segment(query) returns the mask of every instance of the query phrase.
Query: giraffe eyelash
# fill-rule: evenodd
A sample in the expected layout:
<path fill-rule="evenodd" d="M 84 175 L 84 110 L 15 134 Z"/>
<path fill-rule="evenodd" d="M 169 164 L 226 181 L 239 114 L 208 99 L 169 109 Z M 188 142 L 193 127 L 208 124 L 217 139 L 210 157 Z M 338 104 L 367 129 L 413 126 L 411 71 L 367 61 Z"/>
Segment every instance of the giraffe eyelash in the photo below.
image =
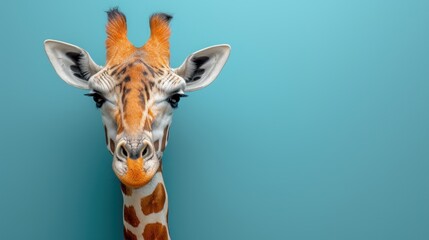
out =
<path fill-rule="evenodd" d="M 94 101 L 96 104 L 96 108 L 101 108 L 101 107 L 106 101 L 106 100 L 100 93 L 96 92 L 92 92 L 90 93 L 84 94 L 85 96 L 92 97 Z"/>
<path fill-rule="evenodd" d="M 167 102 L 169 103 L 172 108 L 176 109 L 178 106 L 178 104 L 181 98 L 183 97 L 187 97 L 188 95 L 181 93 L 174 93 L 176 94 L 172 94 L 168 99 L 167 97 Z"/>

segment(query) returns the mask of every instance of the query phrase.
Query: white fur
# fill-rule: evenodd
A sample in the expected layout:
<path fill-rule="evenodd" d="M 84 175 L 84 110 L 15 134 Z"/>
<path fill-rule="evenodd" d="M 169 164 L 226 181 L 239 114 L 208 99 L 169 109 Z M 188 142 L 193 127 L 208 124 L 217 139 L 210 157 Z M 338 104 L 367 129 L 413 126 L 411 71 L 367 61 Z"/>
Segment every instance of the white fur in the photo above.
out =
<path fill-rule="evenodd" d="M 187 82 L 187 87 L 186 85 L 185 92 L 194 91 L 203 88 L 207 86 L 214 81 L 222 69 L 228 58 L 230 53 L 230 46 L 226 44 L 221 45 L 217 45 L 206 48 L 198 51 L 192 54 L 183 62 L 181 66 L 174 70 L 177 74 L 186 80 L 194 71 L 196 67 L 192 60 L 196 57 L 209 57 L 208 61 L 201 66 L 205 71 L 201 76 L 199 80 Z"/>
<path fill-rule="evenodd" d="M 88 84 L 89 88 L 104 93 L 111 91 L 114 87 L 116 83 L 114 79 L 109 75 L 107 70 L 104 68 L 97 73 L 95 74 L 89 79 Z"/>
<path fill-rule="evenodd" d="M 52 65 L 59 76 L 67 83 L 75 87 L 83 89 L 89 89 L 88 82 L 81 79 L 73 75 L 73 73 L 70 68 L 71 65 L 74 65 L 74 62 L 69 59 L 66 54 L 68 52 L 72 52 L 79 53 L 83 54 L 84 58 L 79 61 L 81 69 L 86 72 L 87 72 L 87 76 L 93 75 L 102 69 L 102 67 L 96 64 L 85 50 L 77 46 L 64 42 L 49 39 L 44 42 L 46 52 Z"/>
<path fill-rule="evenodd" d="M 123 204 L 128 207 L 133 206 L 136 211 L 137 216 L 140 221 L 139 227 L 135 228 L 129 224 L 124 220 L 124 226 L 140 239 L 143 239 L 142 235 L 145 225 L 151 223 L 160 223 L 167 227 L 168 238 L 170 238 L 166 216 L 167 216 L 168 206 L 168 196 L 166 190 L 164 188 L 166 197 L 163 209 L 157 213 L 152 213 L 148 215 L 144 215 L 141 209 L 141 199 L 153 193 L 159 182 L 165 186 L 163 178 L 162 173 L 158 172 L 154 176 L 150 182 L 143 187 L 137 189 L 133 189 L 131 197 L 123 194 Z"/>

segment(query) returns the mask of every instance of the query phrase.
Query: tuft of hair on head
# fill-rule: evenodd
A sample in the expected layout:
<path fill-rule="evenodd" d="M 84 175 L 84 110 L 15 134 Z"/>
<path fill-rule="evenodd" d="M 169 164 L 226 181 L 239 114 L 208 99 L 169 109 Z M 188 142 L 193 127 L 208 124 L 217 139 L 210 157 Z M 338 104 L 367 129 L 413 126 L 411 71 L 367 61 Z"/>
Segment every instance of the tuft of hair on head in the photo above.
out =
<path fill-rule="evenodd" d="M 171 20 L 173 17 L 170 15 L 166 13 L 155 13 L 151 15 L 150 20 L 151 21 L 156 19 L 160 19 L 164 21 L 168 24 Z"/>
<path fill-rule="evenodd" d="M 106 41 L 107 59 L 111 59 L 117 52 L 121 48 L 126 47 L 131 45 L 127 37 L 127 24 L 125 15 L 120 11 L 119 11 L 118 7 L 114 7 L 107 11 L 106 12 L 108 17 L 108 21 L 106 27 L 107 38 Z"/>
<path fill-rule="evenodd" d="M 150 37 L 147 42 L 143 47 L 149 51 L 154 51 L 158 52 L 160 57 L 168 63 L 170 54 L 169 51 L 170 45 L 169 47 L 170 29 L 169 23 L 173 17 L 171 15 L 164 13 L 154 13 L 150 18 L 150 30 L 151 32 Z"/>
<path fill-rule="evenodd" d="M 172 18 L 172 16 L 164 13 L 154 13 L 150 18 L 150 25 L 151 35 L 150 37 L 162 42 L 165 41 L 169 42 L 168 41 L 170 36 L 170 30 L 169 23 Z"/>

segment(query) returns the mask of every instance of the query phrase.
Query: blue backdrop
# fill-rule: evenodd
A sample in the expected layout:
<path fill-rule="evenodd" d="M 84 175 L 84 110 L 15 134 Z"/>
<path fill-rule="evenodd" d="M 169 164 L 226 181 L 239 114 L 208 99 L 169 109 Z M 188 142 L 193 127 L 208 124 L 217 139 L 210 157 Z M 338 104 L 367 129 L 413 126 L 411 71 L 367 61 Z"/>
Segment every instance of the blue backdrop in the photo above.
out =
<path fill-rule="evenodd" d="M 184 99 L 175 115 L 164 163 L 164 173 L 170 200 L 170 231 L 174 240 L 248 239 L 342 239 L 429 239 L 429 1 L 406 0 L 250 1 L 241 0 L 191 1 L 92 1 L 23 0 L 3 2 L 0 16 L 1 70 L 1 156 L 0 239 L 122 239 L 122 198 L 118 182 L 111 168 L 111 157 L 106 149 L 100 115 L 91 99 L 83 96 L 85 92 L 66 85 L 55 73 L 44 52 L 43 41 L 48 38 L 66 41 L 85 48 L 99 64 L 104 64 L 105 56 L 104 42 L 105 10 L 118 5 L 128 18 L 130 39 L 137 45 L 143 44 L 149 35 L 148 18 L 153 12 L 162 11 L 173 14 L 171 47 L 173 66 L 177 66 L 192 52 L 213 44 L 228 43 L 232 46 L 231 56 L 220 76 L 211 86 Z"/>

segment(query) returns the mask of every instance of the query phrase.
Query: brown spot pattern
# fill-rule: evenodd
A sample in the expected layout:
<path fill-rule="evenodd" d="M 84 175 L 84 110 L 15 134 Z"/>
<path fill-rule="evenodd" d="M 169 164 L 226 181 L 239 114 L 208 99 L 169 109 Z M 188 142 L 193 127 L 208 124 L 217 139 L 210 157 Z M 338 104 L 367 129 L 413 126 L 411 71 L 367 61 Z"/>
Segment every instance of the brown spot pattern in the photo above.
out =
<path fill-rule="evenodd" d="M 117 133 L 118 135 L 122 133 L 124 130 L 121 119 L 121 116 L 118 110 L 117 112 L 116 110 L 115 115 L 115 120 L 117 124 Z"/>
<path fill-rule="evenodd" d="M 141 199 L 141 208 L 144 214 L 147 215 L 154 213 L 160 212 L 163 208 L 165 203 L 166 198 L 165 191 L 164 187 L 162 183 L 158 183 L 158 185 L 157 186 L 152 194 Z"/>
<path fill-rule="evenodd" d="M 132 189 L 126 186 L 125 184 L 121 183 L 121 189 L 124 195 L 129 196 L 131 196 L 132 192 Z"/>
<path fill-rule="evenodd" d="M 167 143 L 167 134 L 169 126 L 168 124 L 164 129 L 163 133 L 162 144 L 161 151 L 164 151 Z"/>
<path fill-rule="evenodd" d="M 130 231 L 124 227 L 123 229 L 124 237 L 125 240 L 137 240 L 137 236 L 135 235 Z"/>
<path fill-rule="evenodd" d="M 147 240 L 168 240 L 168 235 L 166 226 L 165 226 L 160 223 L 154 223 L 152 224 L 147 224 L 145 227 L 143 234 L 144 239 Z"/>
<path fill-rule="evenodd" d="M 159 140 L 156 140 L 154 143 L 155 151 L 158 152 L 159 148 Z"/>
<path fill-rule="evenodd" d="M 132 226 L 137 228 L 140 223 L 140 222 L 136 214 L 135 210 L 133 206 L 127 207 L 128 206 L 124 206 L 124 220 L 130 224 Z"/>
<path fill-rule="evenodd" d="M 105 140 L 106 146 L 108 143 L 107 129 L 105 125 L 104 124 L 104 128 Z"/>
<path fill-rule="evenodd" d="M 115 150 L 115 144 L 113 140 L 111 138 L 110 140 L 110 149 L 113 154 L 114 154 Z"/>
<path fill-rule="evenodd" d="M 162 158 L 160 158 L 159 161 L 159 166 L 157 172 L 161 172 L 162 174 L 163 167 L 162 162 Z"/>
<path fill-rule="evenodd" d="M 152 129 L 152 124 L 148 116 L 145 121 L 144 128 L 145 131 L 151 131 Z"/>

